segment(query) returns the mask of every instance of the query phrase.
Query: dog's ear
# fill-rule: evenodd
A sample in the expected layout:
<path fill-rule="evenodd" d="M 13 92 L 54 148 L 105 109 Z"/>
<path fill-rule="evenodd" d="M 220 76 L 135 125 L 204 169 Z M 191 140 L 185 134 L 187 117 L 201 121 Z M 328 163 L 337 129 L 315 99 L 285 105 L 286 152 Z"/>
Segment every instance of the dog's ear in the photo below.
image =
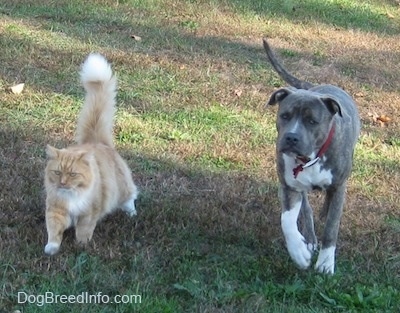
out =
<path fill-rule="evenodd" d="M 325 104 L 328 109 L 333 115 L 337 113 L 338 113 L 338 115 L 342 117 L 342 114 L 340 104 L 338 100 L 334 97 L 330 96 L 323 96 L 319 99 Z"/>
<path fill-rule="evenodd" d="M 268 102 L 267 101 L 267 105 L 273 105 L 279 102 L 280 102 L 290 94 L 293 92 L 288 88 L 282 88 L 277 90 L 276 90 L 271 96 Z"/>

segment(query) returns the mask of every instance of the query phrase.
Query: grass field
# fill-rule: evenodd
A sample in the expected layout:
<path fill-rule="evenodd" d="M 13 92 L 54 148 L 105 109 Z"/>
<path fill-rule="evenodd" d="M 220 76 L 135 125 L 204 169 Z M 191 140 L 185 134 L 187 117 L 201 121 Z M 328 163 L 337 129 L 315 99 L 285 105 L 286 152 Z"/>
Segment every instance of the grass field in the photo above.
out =
<path fill-rule="evenodd" d="M 0 312 L 206 312 L 210 313 L 255 312 L 395 312 L 400 306 L 400 8 L 397 0 L 297 0 L 215 0 L 98 0 L 3 0 L 0 4 Z M 338 243 L 336 273 L 332 276 L 319 275 L 314 270 L 300 271 L 288 258 L 280 228 L 280 207 L 277 195 L 278 183 L 275 166 L 275 107 L 264 108 L 269 96 L 277 87 L 285 85 L 268 64 L 262 46 L 262 37 L 268 37 L 278 56 L 295 76 L 309 81 L 339 85 L 351 94 L 358 104 L 363 126 L 355 157 Z M 104 54 L 111 62 L 119 81 L 115 136 L 117 148 L 128 162 L 141 192 L 137 204 L 138 216 L 131 220 L 121 211 L 99 223 L 90 246 L 84 248 L 76 246 L 73 231 L 66 231 L 60 253 L 53 257 L 44 256 L 43 249 L 47 238 L 44 219 L 44 193 L 43 178 L 46 144 L 62 147 L 73 143 L 76 120 L 84 96 L 78 75 L 80 64 L 92 50 Z M 46 291 L 50 302 L 57 295 L 94 295 L 90 303 L 50 303 L 39 305 Z M 22 94 L 12 94 L 7 88 L 19 83 L 26 83 Z M 321 193 L 310 196 L 317 216 L 321 202 Z M 323 226 L 317 217 L 316 225 L 319 235 Z M 125 296 L 119 300 L 131 303 L 116 303 L 118 295 Z"/>

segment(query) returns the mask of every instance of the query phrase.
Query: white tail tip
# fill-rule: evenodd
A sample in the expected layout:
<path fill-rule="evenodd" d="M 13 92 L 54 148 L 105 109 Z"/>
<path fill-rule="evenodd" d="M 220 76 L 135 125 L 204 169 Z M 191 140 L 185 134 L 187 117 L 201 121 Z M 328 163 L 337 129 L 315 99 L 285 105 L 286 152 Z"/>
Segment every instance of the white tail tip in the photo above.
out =
<path fill-rule="evenodd" d="M 111 67 L 107 60 L 101 54 L 97 53 L 91 53 L 84 62 L 82 66 L 81 75 L 81 79 L 83 83 L 87 82 L 104 81 L 109 81 L 112 77 L 112 72 Z"/>

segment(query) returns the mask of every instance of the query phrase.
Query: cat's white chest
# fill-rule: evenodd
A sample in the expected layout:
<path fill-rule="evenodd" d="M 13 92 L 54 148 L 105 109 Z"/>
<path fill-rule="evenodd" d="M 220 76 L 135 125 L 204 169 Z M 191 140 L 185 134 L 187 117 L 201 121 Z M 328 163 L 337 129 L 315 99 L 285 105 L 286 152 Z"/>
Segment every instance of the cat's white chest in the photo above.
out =
<path fill-rule="evenodd" d="M 89 210 L 90 202 L 88 199 L 80 197 L 76 197 L 76 198 L 70 200 L 68 205 L 68 209 L 71 215 L 77 216 L 82 214 Z"/>
<path fill-rule="evenodd" d="M 323 169 L 321 163 L 319 162 L 309 167 L 305 168 L 299 172 L 296 178 L 294 176 L 293 169 L 298 166 L 293 158 L 283 154 L 283 157 L 285 165 L 285 170 L 284 175 L 286 183 L 293 188 L 299 191 L 307 191 L 316 187 L 325 188 L 323 187 L 331 185 L 332 181 L 332 174 L 331 170 Z"/>
<path fill-rule="evenodd" d="M 91 202 L 90 192 L 82 193 L 78 193 L 71 191 L 63 191 L 61 195 L 64 199 L 67 205 L 67 208 L 71 216 L 77 216 L 81 215 L 89 210 L 90 210 Z"/>

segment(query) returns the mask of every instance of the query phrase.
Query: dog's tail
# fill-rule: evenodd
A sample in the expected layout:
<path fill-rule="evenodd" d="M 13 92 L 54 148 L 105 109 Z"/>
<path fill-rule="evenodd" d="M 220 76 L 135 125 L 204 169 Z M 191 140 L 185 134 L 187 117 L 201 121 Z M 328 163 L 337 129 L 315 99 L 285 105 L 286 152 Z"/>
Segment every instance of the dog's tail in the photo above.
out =
<path fill-rule="evenodd" d="M 263 39 L 263 45 L 269 60 L 272 65 L 281 78 L 287 83 L 292 86 L 298 89 L 309 89 L 313 87 L 314 85 L 308 82 L 300 80 L 295 77 L 288 72 L 286 70 L 279 62 L 272 51 L 266 39 Z"/>
<path fill-rule="evenodd" d="M 116 79 L 112 72 L 110 65 L 102 55 L 93 53 L 89 55 L 83 64 L 80 74 L 82 83 L 86 92 L 85 101 L 78 120 L 76 139 L 78 144 L 93 143 L 101 143 L 113 148 L 113 124 L 115 108 L 116 84 Z"/>

